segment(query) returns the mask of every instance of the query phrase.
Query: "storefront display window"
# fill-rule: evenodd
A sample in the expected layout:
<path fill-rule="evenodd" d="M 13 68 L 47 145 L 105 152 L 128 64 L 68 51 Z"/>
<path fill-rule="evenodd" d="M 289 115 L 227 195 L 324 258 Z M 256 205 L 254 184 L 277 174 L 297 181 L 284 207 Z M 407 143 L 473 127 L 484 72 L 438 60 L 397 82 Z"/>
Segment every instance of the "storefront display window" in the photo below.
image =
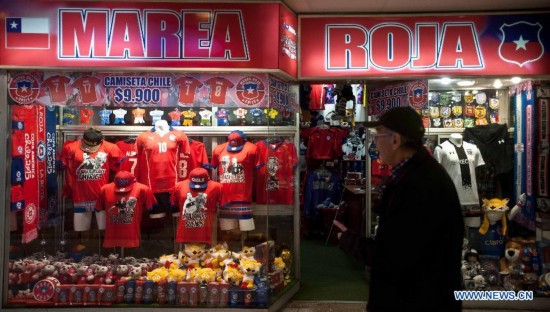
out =
<path fill-rule="evenodd" d="M 297 195 L 295 171 L 298 161 L 296 147 L 296 96 L 290 84 L 265 74 L 210 76 L 206 75 L 160 74 L 151 75 L 95 73 L 82 74 L 43 72 L 30 77 L 41 83 L 36 102 L 20 105 L 16 96 L 9 99 L 10 116 L 14 126 L 8 146 L 11 152 L 11 192 L 8 306 L 65 306 L 86 305 L 151 304 L 204 307 L 252 307 L 267 308 L 298 285 L 295 264 L 295 206 Z M 147 78 L 165 82 L 157 87 L 143 88 L 119 77 L 132 77 L 133 81 Z M 181 95 L 188 85 L 171 82 L 192 80 L 195 95 L 186 100 Z M 10 80 L 24 79 L 26 73 L 9 72 Z M 224 104 L 213 103 L 219 97 Z M 215 79 L 211 86 L 206 82 Z"/>

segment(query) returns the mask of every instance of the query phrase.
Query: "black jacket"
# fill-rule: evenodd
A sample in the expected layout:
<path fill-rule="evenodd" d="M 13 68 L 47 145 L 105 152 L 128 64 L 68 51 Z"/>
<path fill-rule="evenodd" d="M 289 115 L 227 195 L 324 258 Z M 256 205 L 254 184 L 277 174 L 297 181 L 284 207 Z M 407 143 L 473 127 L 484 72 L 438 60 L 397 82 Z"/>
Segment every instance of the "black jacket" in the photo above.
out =
<path fill-rule="evenodd" d="M 461 254 L 464 231 L 464 226 L 458 196 L 454 185 L 447 172 L 423 149 L 413 155 L 403 168 L 404 172 L 398 181 L 389 182 L 383 193 L 380 209 L 380 216 L 376 239 L 366 238 L 349 231 L 344 232 L 339 241 L 340 248 L 370 265 L 371 275 L 367 308 L 369 312 L 388 311 L 461 311 L 461 302 L 454 300 L 454 290 L 459 290 L 461 286 Z"/>

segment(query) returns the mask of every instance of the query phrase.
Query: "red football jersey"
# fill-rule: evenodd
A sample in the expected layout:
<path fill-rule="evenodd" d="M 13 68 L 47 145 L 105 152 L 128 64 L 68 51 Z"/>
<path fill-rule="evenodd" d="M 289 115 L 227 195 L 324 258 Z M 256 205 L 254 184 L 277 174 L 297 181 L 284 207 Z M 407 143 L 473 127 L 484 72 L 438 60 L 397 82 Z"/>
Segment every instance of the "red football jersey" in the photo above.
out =
<path fill-rule="evenodd" d="M 294 201 L 294 170 L 298 161 L 296 149 L 293 143 L 283 141 L 271 144 L 265 141 L 260 141 L 256 143 L 261 160 L 265 165 L 258 169 L 255 183 L 256 189 L 255 198 L 257 204 L 276 204 L 291 205 Z"/>
<path fill-rule="evenodd" d="M 122 159 L 120 165 L 120 169 L 118 170 L 124 171 L 128 171 L 132 173 L 137 177 L 137 151 L 135 141 L 128 141 L 122 140 L 124 141 L 119 141 L 115 143 L 121 151 L 122 155 Z"/>
<path fill-rule="evenodd" d="M 218 168 L 218 177 L 219 181 L 223 186 L 223 195 L 221 201 L 221 205 L 237 203 L 251 203 L 252 199 L 252 194 L 254 182 L 254 171 L 262 165 L 258 152 L 258 148 L 252 143 L 246 141 L 241 151 L 237 152 L 231 152 L 227 150 L 228 142 L 216 146 L 213 152 L 211 165 Z"/>
<path fill-rule="evenodd" d="M 184 104 L 193 104 L 195 95 L 198 88 L 202 87 L 203 84 L 200 81 L 193 77 L 188 76 L 186 77 L 181 77 L 175 80 L 174 79 L 174 84 L 179 87 L 178 102 Z"/>
<path fill-rule="evenodd" d="M 311 89 L 309 107 L 310 110 L 324 110 L 325 108 L 325 102 L 324 85 L 320 84 L 313 84 L 309 86 L 312 88 Z"/>
<path fill-rule="evenodd" d="M 225 104 L 226 93 L 228 88 L 231 88 L 235 85 L 233 83 L 225 78 L 219 77 L 213 77 L 204 82 L 204 84 L 210 86 L 210 102 L 213 104 Z"/>
<path fill-rule="evenodd" d="M 98 99 L 97 95 L 96 86 L 102 81 L 98 78 L 93 76 L 84 76 L 79 78 L 73 83 L 73 87 L 79 89 L 81 98 L 82 104 L 90 104 L 95 103 Z"/>
<path fill-rule="evenodd" d="M 177 158 L 180 153 L 189 154 L 189 144 L 187 136 L 183 132 L 173 129 L 162 136 L 157 133 L 154 129 L 147 131 L 139 135 L 136 141 L 137 154 L 138 160 L 138 181 L 150 187 L 154 193 L 165 192 L 170 192 L 178 181 L 177 176 Z"/>
<path fill-rule="evenodd" d="M 68 95 L 67 87 L 70 83 L 70 78 L 60 75 L 55 75 L 48 78 L 42 82 L 41 87 L 47 88 L 50 96 L 51 103 L 65 103 L 68 99 L 67 93 Z"/>
<path fill-rule="evenodd" d="M 324 128 L 316 127 L 309 133 L 309 137 L 307 139 L 308 143 L 307 147 L 306 158 L 311 159 L 330 159 L 339 158 L 342 153 L 341 149 L 342 141 L 346 135 L 346 131 L 333 128 Z"/>
<path fill-rule="evenodd" d="M 94 114 L 94 112 L 92 109 L 84 108 L 82 110 L 81 108 L 79 112 L 80 118 L 80 123 L 83 124 L 89 124 L 90 120 Z"/>
<path fill-rule="evenodd" d="M 62 161 L 70 177 L 66 179 L 70 184 L 71 191 L 73 202 L 77 203 L 97 200 L 102 186 L 108 183 L 109 175 L 110 170 L 117 171 L 121 157 L 121 150 L 114 144 L 103 140 L 98 150 L 93 153 L 88 153 L 81 150 L 80 145 L 80 140 L 75 142 L 66 144 L 63 149 L 62 154 Z"/>
<path fill-rule="evenodd" d="M 209 181 L 206 189 L 198 190 L 189 188 L 189 180 L 185 180 L 177 184 L 171 196 L 171 204 L 179 209 L 180 215 L 176 237 L 176 242 L 199 242 L 208 244 L 212 244 L 212 226 L 215 222 L 216 211 L 222 196 L 222 185 L 214 181 Z"/>
<path fill-rule="evenodd" d="M 138 182 L 134 183 L 131 191 L 124 193 L 115 192 L 116 186 L 114 182 L 102 186 L 95 208 L 99 211 L 105 210 L 106 216 L 106 227 L 103 247 L 138 247 L 140 244 L 140 227 L 143 210 L 151 210 L 156 203 L 156 200 L 150 188 Z"/>
<path fill-rule="evenodd" d="M 176 109 L 177 110 L 172 111 L 169 113 L 168 114 L 172 121 L 179 120 L 180 120 L 182 113 L 182 112 Z"/>
<path fill-rule="evenodd" d="M 189 173 L 195 168 L 200 167 L 204 167 L 209 164 L 205 146 L 202 142 L 195 140 L 190 140 L 189 147 L 190 145 L 190 153 L 186 154 L 182 152 L 180 152 L 178 160 L 178 176 L 180 182 L 188 178 Z"/>

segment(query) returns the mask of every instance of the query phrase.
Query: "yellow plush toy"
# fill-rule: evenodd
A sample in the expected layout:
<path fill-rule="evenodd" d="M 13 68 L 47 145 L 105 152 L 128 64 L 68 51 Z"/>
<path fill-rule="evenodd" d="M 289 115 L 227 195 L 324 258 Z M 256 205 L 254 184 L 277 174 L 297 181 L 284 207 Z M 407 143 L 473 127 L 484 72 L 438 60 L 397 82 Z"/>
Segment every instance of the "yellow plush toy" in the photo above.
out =
<path fill-rule="evenodd" d="M 157 268 L 152 271 L 147 273 L 147 280 L 150 280 L 155 282 L 156 283 L 162 282 L 165 281 L 168 275 L 168 273 L 167 269 L 163 268 Z"/>
<path fill-rule="evenodd" d="M 184 244 L 183 258 L 183 262 L 187 267 L 188 268 L 192 267 L 193 268 L 200 268 L 200 261 L 202 256 L 205 252 L 205 245 L 203 244 Z"/>
<path fill-rule="evenodd" d="M 168 272 L 167 281 L 170 282 L 171 281 L 180 282 L 184 280 L 185 280 L 187 271 L 177 268 L 172 268 L 168 270 Z"/>
<path fill-rule="evenodd" d="M 509 201 L 507 198 L 503 199 L 494 198 L 489 200 L 487 199 L 483 199 L 483 205 L 484 217 L 483 222 L 479 230 L 479 234 L 485 235 L 489 229 L 489 226 L 495 224 L 500 219 L 502 223 L 502 234 L 506 236 L 507 228 L 507 222 L 506 211 L 510 210 L 507 205 Z"/>
<path fill-rule="evenodd" d="M 197 274 L 196 281 L 198 281 L 200 285 L 201 284 L 208 284 L 208 283 L 216 281 L 216 272 L 211 268 L 199 268 Z"/>
<path fill-rule="evenodd" d="M 228 283 L 232 286 L 240 286 L 242 282 L 243 276 L 239 269 L 229 265 L 227 266 L 226 266 L 223 272 L 223 281 L 224 281 Z"/>
<path fill-rule="evenodd" d="M 261 263 L 256 260 L 252 259 L 241 259 L 239 267 L 243 275 L 243 280 L 241 286 L 241 288 L 248 289 L 250 289 L 254 287 L 254 276 L 258 274 L 260 270 L 261 264 Z"/>
<path fill-rule="evenodd" d="M 275 257 L 273 263 L 273 267 L 275 271 L 283 271 L 285 268 L 285 264 L 282 258 L 280 257 Z"/>

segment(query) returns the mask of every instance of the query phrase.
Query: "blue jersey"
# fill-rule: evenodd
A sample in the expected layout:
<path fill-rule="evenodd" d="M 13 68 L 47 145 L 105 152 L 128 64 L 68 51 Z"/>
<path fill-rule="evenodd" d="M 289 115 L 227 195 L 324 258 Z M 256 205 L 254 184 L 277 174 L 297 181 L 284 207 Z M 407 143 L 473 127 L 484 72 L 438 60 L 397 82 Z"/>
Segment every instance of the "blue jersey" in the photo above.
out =
<path fill-rule="evenodd" d="M 311 219 L 316 219 L 320 217 L 319 211 L 316 207 L 328 199 L 330 203 L 339 204 L 340 196 L 341 192 L 339 179 L 337 174 L 329 172 L 319 173 L 314 171 L 308 173 L 304 193 L 305 193 L 304 202 L 304 213 L 306 218 Z"/>
<path fill-rule="evenodd" d="M 101 110 L 99 113 L 101 120 L 101 125 L 106 125 L 110 124 L 110 116 L 112 112 L 112 110 L 103 109 L 105 110 Z"/>

